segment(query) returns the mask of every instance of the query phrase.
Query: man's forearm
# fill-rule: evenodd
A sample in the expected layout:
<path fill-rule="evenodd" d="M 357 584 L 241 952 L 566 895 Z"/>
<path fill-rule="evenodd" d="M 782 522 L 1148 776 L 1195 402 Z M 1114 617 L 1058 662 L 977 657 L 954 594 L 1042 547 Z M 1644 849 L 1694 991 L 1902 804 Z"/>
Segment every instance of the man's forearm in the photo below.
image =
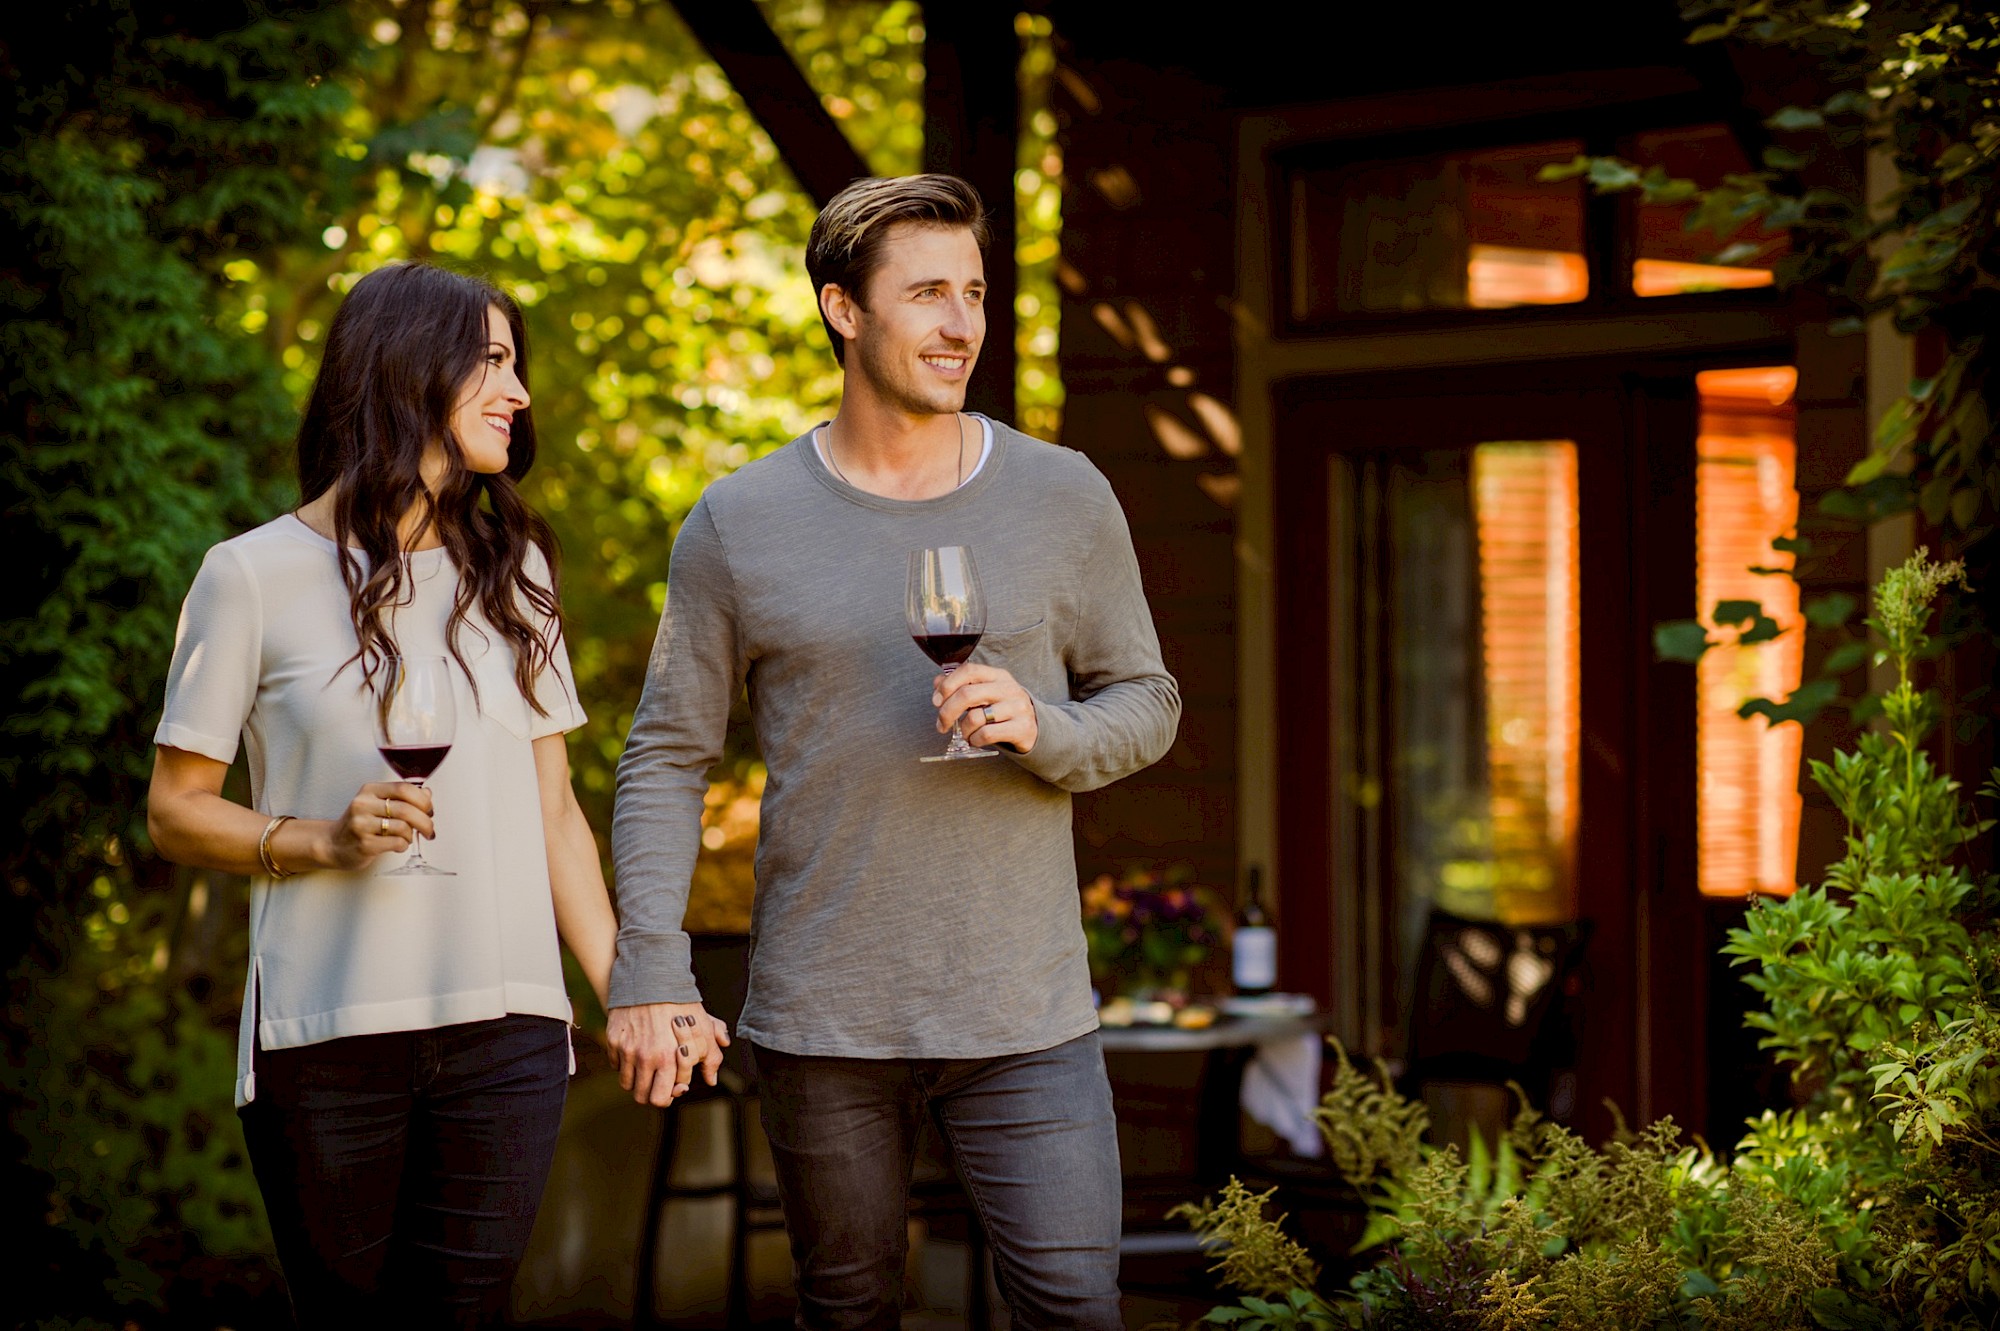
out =
<path fill-rule="evenodd" d="M 1033 750 L 1015 761 L 1050 783 L 1073 793 L 1100 788 L 1156 762 L 1172 746 L 1182 709 L 1177 685 L 1172 676 L 1162 672 L 1111 684 L 1086 699 L 1066 701 L 1036 701 L 1039 737 Z"/>

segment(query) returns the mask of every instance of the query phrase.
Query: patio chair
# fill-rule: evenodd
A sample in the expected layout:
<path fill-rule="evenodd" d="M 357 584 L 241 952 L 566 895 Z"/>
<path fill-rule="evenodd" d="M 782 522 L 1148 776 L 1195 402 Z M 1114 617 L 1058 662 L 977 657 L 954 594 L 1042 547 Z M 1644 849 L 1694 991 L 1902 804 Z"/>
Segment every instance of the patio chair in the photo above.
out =
<path fill-rule="evenodd" d="M 1420 1094 L 1425 1083 L 1520 1084 L 1537 1108 L 1559 1122 L 1568 1120 L 1575 1110 L 1573 1089 L 1582 1001 L 1588 987 L 1583 958 L 1592 929 L 1589 920 L 1554 925 L 1512 926 L 1432 912 L 1420 957 L 1409 1029 L 1409 1061 L 1405 1081 L 1411 1093 Z"/>

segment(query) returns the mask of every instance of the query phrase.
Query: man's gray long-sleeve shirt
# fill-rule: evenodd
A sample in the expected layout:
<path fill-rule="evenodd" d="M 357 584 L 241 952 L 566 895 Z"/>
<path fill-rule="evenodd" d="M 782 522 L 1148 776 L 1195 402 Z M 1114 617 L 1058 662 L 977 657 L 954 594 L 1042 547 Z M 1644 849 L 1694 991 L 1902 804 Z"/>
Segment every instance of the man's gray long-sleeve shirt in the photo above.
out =
<path fill-rule="evenodd" d="M 697 850 L 707 774 L 721 754 L 730 703 L 747 680 L 753 720 L 769 773 L 762 804 L 750 987 L 739 1033 L 767 1047 L 798 1054 L 884 1058 L 987 1057 L 1047 1048 L 1095 1028 L 1076 889 L 1069 793 L 1101 787 L 1158 759 L 1172 743 L 1181 710 L 1177 686 L 1164 667 L 1123 514 L 1107 482 L 1082 456 L 995 424 L 993 450 L 972 480 L 940 498 L 901 502 L 854 489 L 827 468 L 808 436 L 710 486 L 681 529 L 672 555 L 668 601 L 618 777 L 613 837 L 620 930 L 610 992 L 613 1006 L 696 999 L 682 918 Z M 954 544 L 972 547 L 988 600 L 988 630 L 973 658 L 1008 670 L 1036 701 L 1039 737 L 1031 753 L 972 762 L 920 763 L 943 748 L 929 696 L 936 668 L 911 640 L 903 619 L 908 550 Z"/>

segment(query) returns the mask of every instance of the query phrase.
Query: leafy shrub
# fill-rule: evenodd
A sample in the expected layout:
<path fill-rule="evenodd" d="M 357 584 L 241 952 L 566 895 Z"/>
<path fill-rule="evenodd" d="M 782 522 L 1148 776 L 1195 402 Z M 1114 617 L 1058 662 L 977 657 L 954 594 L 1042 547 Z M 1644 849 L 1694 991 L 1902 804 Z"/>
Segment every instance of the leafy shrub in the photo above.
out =
<path fill-rule="evenodd" d="M 1314 1266 L 1242 1186 L 1183 1214 L 1222 1247 L 1216 1273 L 1250 1297 L 1206 1319 L 1251 1328 L 1343 1323 L 1388 1329 L 1475 1326 L 1484 1331 L 1581 1331 L 1585 1328 L 1853 1328 L 1859 1331 L 1991 1327 L 2000 1316 L 2000 958 L 1990 916 L 1996 882 L 1975 880 L 1954 857 L 1994 824 L 1969 815 L 1957 782 L 1939 772 L 1921 744 L 1937 716 L 1937 702 L 1911 684 L 1911 666 L 1927 652 L 1932 601 L 1964 572 L 1921 551 L 1882 580 L 1869 623 L 1899 679 L 1882 704 L 1888 728 L 1811 771 L 1848 819 L 1845 854 L 1820 885 L 1755 905 L 1725 946 L 1763 1002 L 1747 1019 L 1795 1079 L 1801 1107 L 1755 1119 L 1728 1163 L 1683 1138 L 1669 1119 L 1595 1147 L 1523 1105 L 1507 1134 L 1490 1149 L 1475 1135 L 1468 1155 L 1427 1143 L 1428 1115 L 1392 1089 L 1384 1071 L 1365 1076 L 1341 1050 L 1318 1118 L 1336 1168 L 1373 1210 L 1360 1249 L 1386 1244 L 1384 1257 L 1334 1297 L 1313 1290 Z"/>

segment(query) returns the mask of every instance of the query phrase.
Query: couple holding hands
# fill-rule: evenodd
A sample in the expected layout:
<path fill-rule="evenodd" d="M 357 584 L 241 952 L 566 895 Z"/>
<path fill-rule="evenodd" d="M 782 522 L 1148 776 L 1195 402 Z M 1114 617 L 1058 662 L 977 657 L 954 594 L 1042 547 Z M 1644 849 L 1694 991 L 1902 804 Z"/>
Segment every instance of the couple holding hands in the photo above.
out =
<path fill-rule="evenodd" d="M 482 1326 L 499 1320 L 549 1172 L 573 1059 L 558 937 L 605 1000 L 620 1082 L 641 1102 L 668 1107 L 699 1072 L 712 1082 L 730 1039 L 750 1040 L 794 1260 L 801 1328 L 895 1327 L 899 1317 L 912 1151 L 925 1118 L 937 1125 L 993 1248 L 1002 1291 L 1018 1328 L 1118 1328 L 1119 1157 L 1077 906 L 1069 798 L 1155 762 L 1171 744 L 1179 716 L 1117 499 L 1087 460 L 962 409 L 984 332 L 984 211 L 963 180 L 932 175 L 855 182 L 815 220 L 806 261 L 845 384 L 836 418 L 709 487 L 675 538 L 665 610 L 619 771 L 613 830 L 616 913 L 570 780 L 563 735 L 584 722 L 563 642 L 554 535 L 516 490 L 535 457 L 524 324 L 513 301 L 479 280 L 417 263 L 379 269 L 356 282 L 333 321 L 299 434 L 300 508 L 210 550 L 185 602 L 157 738 L 148 825 L 169 859 L 255 877 L 236 1099 L 300 1324 Z M 682 925 L 709 769 L 720 759 L 730 704 L 745 686 L 766 767 L 748 1002 L 734 1033 L 703 1010 Z M 981 657 L 942 674 L 911 649 L 900 615 L 906 551 L 949 544 L 977 549 L 990 609 Z M 460 719 L 439 784 L 381 780 L 376 697 L 417 656 L 443 658 Z M 953 724 L 1000 762 L 921 764 Z M 392 874 L 406 850 L 441 831 L 435 877 Z M 240 738 L 250 769 L 249 808 L 222 793 Z"/>

